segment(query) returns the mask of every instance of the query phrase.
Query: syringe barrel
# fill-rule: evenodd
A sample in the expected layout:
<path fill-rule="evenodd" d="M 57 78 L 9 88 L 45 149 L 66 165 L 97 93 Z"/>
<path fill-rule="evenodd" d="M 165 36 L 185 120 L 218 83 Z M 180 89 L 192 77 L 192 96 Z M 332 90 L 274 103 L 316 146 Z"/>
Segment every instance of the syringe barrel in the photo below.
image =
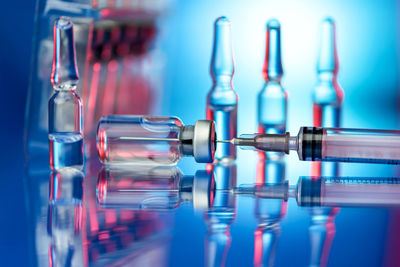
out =
<path fill-rule="evenodd" d="M 372 163 L 395 164 L 400 164 L 400 130 L 381 130 L 359 129 L 331 128 L 309 127 L 301 127 L 298 137 L 298 153 L 300 160 L 315 161 L 359 162 Z"/>

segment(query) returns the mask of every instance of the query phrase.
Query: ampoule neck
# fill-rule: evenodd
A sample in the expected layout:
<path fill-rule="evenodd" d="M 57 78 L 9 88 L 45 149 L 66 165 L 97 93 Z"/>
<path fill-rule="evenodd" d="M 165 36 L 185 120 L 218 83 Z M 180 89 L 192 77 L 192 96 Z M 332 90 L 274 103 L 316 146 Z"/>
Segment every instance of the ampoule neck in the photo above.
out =
<path fill-rule="evenodd" d="M 228 18 L 224 17 L 220 17 L 215 21 L 214 28 L 214 38 L 212 58 L 211 62 L 210 71 L 213 81 L 214 85 L 217 85 L 222 88 L 226 88 L 228 85 L 232 88 L 231 84 L 234 71 L 234 64 L 232 47 L 231 24 Z"/>
<path fill-rule="evenodd" d="M 58 86 L 53 86 L 54 91 L 76 91 L 77 87 L 76 85 L 64 85 L 66 84 Z"/>
<path fill-rule="evenodd" d="M 283 75 L 283 70 L 281 56 L 281 42 L 280 25 L 279 21 L 275 19 L 272 19 L 267 22 L 266 39 L 266 48 L 265 59 L 263 69 L 263 75 L 266 82 L 270 81 L 274 81 L 280 83 L 281 79 Z"/>
<path fill-rule="evenodd" d="M 318 81 L 325 82 L 333 82 L 337 80 L 337 73 L 336 73 L 332 71 L 318 71 L 317 75 Z"/>

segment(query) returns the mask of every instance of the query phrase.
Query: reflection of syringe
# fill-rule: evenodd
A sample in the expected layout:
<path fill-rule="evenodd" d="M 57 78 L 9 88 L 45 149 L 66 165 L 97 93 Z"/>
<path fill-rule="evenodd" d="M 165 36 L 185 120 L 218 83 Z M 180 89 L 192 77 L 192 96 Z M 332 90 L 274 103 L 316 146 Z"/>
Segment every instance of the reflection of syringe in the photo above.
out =
<path fill-rule="evenodd" d="M 378 130 L 356 129 L 332 128 L 308 127 L 301 127 L 298 136 L 292 136 L 288 133 L 284 134 L 264 134 L 246 135 L 230 140 L 217 140 L 217 142 L 229 142 L 237 146 L 248 147 L 252 147 L 257 150 L 268 151 L 284 152 L 288 154 L 290 149 L 297 151 L 300 160 L 313 161 L 330 161 L 353 162 L 383 163 L 386 164 L 400 164 L 400 130 Z"/>
<path fill-rule="evenodd" d="M 340 207 L 396 207 L 400 206 L 400 178 L 375 178 L 341 177 L 300 177 L 298 181 L 297 185 L 291 186 L 287 183 L 268 185 L 269 184 L 259 185 L 242 185 L 234 189 L 235 194 L 246 194 L 253 195 L 260 198 L 275 198 L 287 200 L 290 197 L 295 198 L 299 206 L 317 206 Z"/>

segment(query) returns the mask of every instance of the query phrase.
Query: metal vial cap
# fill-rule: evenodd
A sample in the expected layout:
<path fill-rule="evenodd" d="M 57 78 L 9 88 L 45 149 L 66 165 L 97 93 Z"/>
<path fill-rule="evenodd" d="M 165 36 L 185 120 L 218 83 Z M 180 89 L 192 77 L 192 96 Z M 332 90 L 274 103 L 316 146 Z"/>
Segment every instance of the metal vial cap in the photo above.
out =
<path fill-rule="evenodd" d="M 200 163 L 209 163 L 213 162 L 216 145 L 216 141 L 215 126 L 214 122 L 211 120 L 197 120 L 194 127 L 193 148 L 193 155 L 196 161 Z"/>

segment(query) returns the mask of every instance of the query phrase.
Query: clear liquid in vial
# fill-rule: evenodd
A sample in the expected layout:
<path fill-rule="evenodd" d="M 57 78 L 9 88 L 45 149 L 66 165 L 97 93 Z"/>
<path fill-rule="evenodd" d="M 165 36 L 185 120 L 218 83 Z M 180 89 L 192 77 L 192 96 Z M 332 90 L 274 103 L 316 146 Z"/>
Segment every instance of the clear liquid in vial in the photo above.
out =
<path fill-rule="evenodd" d="M 50 165 L 53 170 L 56 170 L 65 167 L 73 167 L 78 169 L 82 169 L 83 165 L 83 136 L 79 133 L 53 133 L 49 134 L 50 156 Z"/>

